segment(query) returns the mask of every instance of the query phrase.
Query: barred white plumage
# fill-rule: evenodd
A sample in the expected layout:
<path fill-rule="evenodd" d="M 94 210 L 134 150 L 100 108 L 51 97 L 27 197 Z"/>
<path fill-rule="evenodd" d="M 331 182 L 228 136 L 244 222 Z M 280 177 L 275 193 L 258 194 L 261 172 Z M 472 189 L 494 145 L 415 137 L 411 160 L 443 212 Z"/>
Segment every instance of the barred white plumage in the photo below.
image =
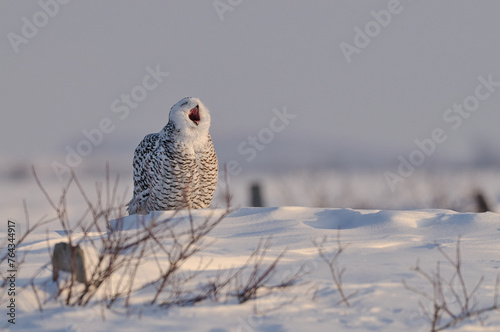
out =
<path fill-rule="evenodd" d="M 209 132 L 210 122 L 210 115 L 208 110 L 198 98 L 186 97 L 179 101 L 171 108 L 167 125 L 160 132 L 147 135 L 136 148 L 133 161 L 134 173 L 134 195 L 128 206 L 128 214 L 146 214 L 152 211 L 169 210 L 189 208 L 205 208 L 209 206 L 217 184 L 218 172 L 218 161 Z"/>

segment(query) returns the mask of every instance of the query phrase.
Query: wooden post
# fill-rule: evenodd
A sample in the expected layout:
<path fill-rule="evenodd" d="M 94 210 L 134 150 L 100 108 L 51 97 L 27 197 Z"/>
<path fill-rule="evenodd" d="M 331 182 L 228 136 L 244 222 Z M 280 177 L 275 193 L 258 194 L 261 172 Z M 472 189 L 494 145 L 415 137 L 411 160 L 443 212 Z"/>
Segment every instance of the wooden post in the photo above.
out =
<path fill-rule="evenodd" d="M 251 206 L 254 207 L 262 207 L 263 205 L 263 203 L 261 191 L 261 187 L 259 183 L 256 182 L 251 185 Z"/>
<path fill-rule="evenodd" d="M 492 211 L 487 202 L 485 197 L 483 193 L 479 191 L 477 191 L 475 195 L 476 205 L 477 208 L 476 209 L 478 213 Z"/>

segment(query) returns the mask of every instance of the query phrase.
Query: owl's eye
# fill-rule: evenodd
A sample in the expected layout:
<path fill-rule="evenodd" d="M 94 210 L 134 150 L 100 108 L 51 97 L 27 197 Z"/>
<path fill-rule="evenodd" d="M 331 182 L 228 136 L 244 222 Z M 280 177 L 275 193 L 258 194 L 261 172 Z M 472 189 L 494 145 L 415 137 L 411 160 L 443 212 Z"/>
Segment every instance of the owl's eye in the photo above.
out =
<path fill-rule="evenodd" d="M 197 106 L 190 110 L 189 117 L 189 119 L 195 123 L 197 125 L 199 124 L 200 118 L 199 109 L 198 104 Z"/>

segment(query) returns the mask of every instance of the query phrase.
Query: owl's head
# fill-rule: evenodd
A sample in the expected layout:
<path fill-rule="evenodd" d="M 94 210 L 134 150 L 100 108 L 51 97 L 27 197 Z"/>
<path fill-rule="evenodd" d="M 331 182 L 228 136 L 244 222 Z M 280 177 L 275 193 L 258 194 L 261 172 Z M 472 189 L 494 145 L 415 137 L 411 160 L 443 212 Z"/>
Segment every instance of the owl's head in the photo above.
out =
<path fill-rule="evenodd" d="M 173 123 L 176 129 L 179 130 L 180 135 L 189 138 L 205 137 L 208 135 L 210 124 L 210 116 L 209 111 L 198 98 L 188 97 L 182 99 L 170 108 L 169 121 Z"/>

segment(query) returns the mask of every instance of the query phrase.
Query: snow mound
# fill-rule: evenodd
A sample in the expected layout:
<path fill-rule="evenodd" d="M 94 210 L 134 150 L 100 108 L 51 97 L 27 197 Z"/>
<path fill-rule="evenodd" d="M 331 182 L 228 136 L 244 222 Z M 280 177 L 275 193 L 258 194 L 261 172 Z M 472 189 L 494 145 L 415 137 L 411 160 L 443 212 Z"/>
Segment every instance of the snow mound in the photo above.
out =
<path fill-rule="evenodd" d="M 424 331 L 430 329 L 419 306 L 421 298 L 403 287 L 401 279 L 417 288 L 429 291 L 429 284 L 411 269 L 419 260 L 421 268 L 431 272 L 443 258 L 435 248 L 436 243 L 453 256 L 458 236 L 461 240 L 464 275 L 467 284 L 473 287 L 481 277 L 485 279 L 477 295 L 478 306 L 491 304 L 495 277 L 500 271 L 499 249 L 500 215 L 493 213 L 461 213 L 445 210 L 402 211 L 291 207 L 270 207 L 266 208 L 239 208 L 225 217 L 207 237 L 208 242 L 214 242 L 199 255 L 211 264 L 198 276 L 201 283 L 213 276 L 218 269 L 229 270 L 241 266 L 256 247 L 260 239 L 271 237 L 272 245 L 265 260 L 271 261 L 286 249 L 286 253 L 280 263 L 278 272 L 284 275 L 305 265 L 310 272 L 300 284 L 279 295 L 270 294 L 241 305 L 234 302 L 204 302 L 199 305 L 166 309 L 144 307 L 141 320 L 134 314 L 128 318 L 117 310 L 110 310 L 99 307 L 70 308 L 52 299 L 45 299 L 43 312 L 37 311 L 36 298 L 28 287 L 18 297 L 19 304 L 16 330 L 110 330 L 193 331 L 262 331 L 273 330 L 286 331 L 323 330 L 348 331 Z M 108 231 L 123 232 L 132 235 L 144 227 L 163 222 L 189 228 L 190 220 L 197 224 L 208 218 L 217 218 L 224 213 L 224 209 L 204 209 L 191 211 L 165 212 L 154 212 L 146 216 L 130 216 L 110 221 Z M 18 255 L 29 250 L 18 283 L 28 284 L 31 274 L 51 259 L 46 248 L 66 239 L 58 225 L 54 224 L 31 235 L 24 245 L 18 248 Z M 333 253 L 337 247 L 337 235 L 346 247 L 338 262 L 345 271 L 343 282 L 346 293 L 357 292 L 351 299 L 351 306 L 339 305 L 339 293 L 331 277 L 329 268 L 320 258 L 313 242 L 326 237 L 325 250 Z M 37 282 L 44 283 L 47 293 L 54 293 L 49 264 L 43 269 Z M 485 329 L 493 331 L 500 325 L 500 317 L 492 313 L 485 321 Z M 138 274 L 141 278 L 148 278 L 156 262 L 144 262 Z M 81 244 L 91 257 L 97 255 L 90 243 L 102 234 L 96 233 Z M 471 330 L 479 326 L 477 321 L 465 321 L 457 330 Z M 183 271 L 192 272 L 199 268 L 198 261 L 182 265 Z M 143 292 L 134 299 L 137 303 L 148 294 Z M 82 234 L 74 233 L 73 237 L 76 241 Z M 102 309 L 107 319 L 101 320 Z M 169 264 L 166 260 L 158 264 Z"/>

